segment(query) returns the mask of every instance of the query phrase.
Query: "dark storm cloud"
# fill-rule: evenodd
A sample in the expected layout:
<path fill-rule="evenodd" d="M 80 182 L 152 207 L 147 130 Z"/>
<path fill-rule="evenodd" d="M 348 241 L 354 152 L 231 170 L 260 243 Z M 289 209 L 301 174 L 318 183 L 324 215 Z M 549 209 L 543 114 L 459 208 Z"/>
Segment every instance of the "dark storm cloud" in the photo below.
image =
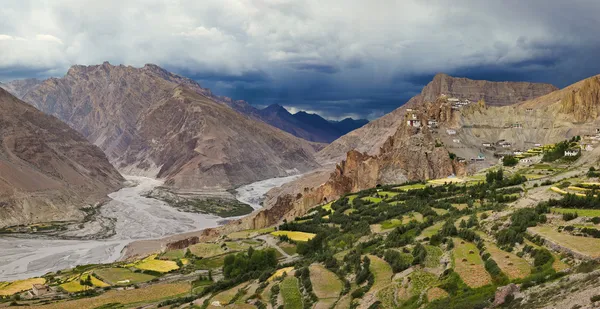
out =
<path fill-rule="evenodd" d="M 556 0 L 488 0 L 406 0 L 402 1 L 384 0 L 365 1 L 359 0 L 210 0 L 196 1 L 128 0 L 85 1 L 75 0 L 13 0 L 4 2 L 0 15 L 0 80 L 30 77 L 62 76 L 72 64 L 97 64 L 107 60 L 115 64 L 142 66 L 146 63 L 155 63 L 175 72 L 195 79 L 218 94 L 246 100 L 258 106 L 278 103 L 291 109 L 316 111 L 332 118 L 354 115 L 373 118 L 393 110 L 415 95 L 438 71 L 457 76 L 498 81 L 520 80 L 551 83 L 561 87 L 600 72 L 600 37 L 596 34 L 600 24 L 600 1 L 590 0 L 560 1 Z"/>

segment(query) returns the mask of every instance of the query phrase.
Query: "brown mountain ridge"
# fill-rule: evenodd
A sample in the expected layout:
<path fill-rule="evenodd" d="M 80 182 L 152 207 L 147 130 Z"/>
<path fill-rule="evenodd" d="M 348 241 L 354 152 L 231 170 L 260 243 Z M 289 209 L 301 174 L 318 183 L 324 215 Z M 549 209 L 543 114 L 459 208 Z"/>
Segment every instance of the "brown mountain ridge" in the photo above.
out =
<path fill-rule="evenodd" d="M 19 100 L 4 90 L 0 88 L 0 163 L 0 227 L 41 222 L 83 219 L 84 213 L 81 208 L 87 205 L 93 205 L 105 198 L 107 194 L 121 188 L 124 179 L 109 162 L 103 152 L 97 147 L 91 144 L 81 135 L 53 116 L 46 115 L 33 107 Z"/>
<path fill-rule="evenodd" d="M 106 62 L 101 65 L 71 67 L 64 77 L 48 79 L 22 93 L 24 100 L 41 110 L 62 120 L 81 133 L 90 141 L 101 148 L 116 167 L 125 174 L 141 175 L 166 179 L 166 184 L 174 189 L 189 191 L 210 191 L 234 188 L 240 185 L 264 179 L 308 171 L 318 166 L 314 158 L 315 150 L 322 148 L 321 144 L 310 143 L 236 110 L 250 107 L 247 103 L 216 96 L 192 80 L 171 73 L 155 65 L 147 65 L 141 68 L 120 65 L 115 67 Z"/>

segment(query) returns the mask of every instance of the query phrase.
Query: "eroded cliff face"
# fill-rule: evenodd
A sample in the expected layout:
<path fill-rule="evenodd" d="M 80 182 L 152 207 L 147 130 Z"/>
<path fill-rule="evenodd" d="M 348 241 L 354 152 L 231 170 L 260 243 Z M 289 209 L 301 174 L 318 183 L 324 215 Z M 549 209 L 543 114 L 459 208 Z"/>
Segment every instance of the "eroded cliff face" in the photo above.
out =
<path fill-rule="evenodd" d="M 561 107 L 560 112 L 571 114 L 575 117 L 576 121 L 582 122 L 598 118 L 600 111 L 600 77 L 596 76 L 585 80 L 581 88 L 568 91 L 568 92 L 561 101 Z"/>
<path fill-rule="evenodd" d="M 0 89 L 0 165 L 0 227 L 41 222 L 77 220 L 83 218 L 84 214 L 82 207 L 95 204 L 107 198 L 106 195 L 122 187 L 123 178 L 109 162 L 101 150 L 87 141 L 84 137 L 54 117 L 45 114 Z"/>

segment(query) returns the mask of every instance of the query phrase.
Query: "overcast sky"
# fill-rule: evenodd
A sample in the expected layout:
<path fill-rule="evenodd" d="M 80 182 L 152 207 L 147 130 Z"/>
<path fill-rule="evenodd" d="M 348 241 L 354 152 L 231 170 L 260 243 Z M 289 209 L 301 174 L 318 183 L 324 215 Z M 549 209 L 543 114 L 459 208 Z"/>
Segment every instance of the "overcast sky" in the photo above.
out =
<path fill-rule="evenodd" d="M 135 66 L 153 63 L 194 79 L 217 94 L 245 100 L 258 107 L 278 103 L 293 111 L 302 110 L 314 111 L 332 119 L 349 116 L 373 119 L 398 107 L 419 91 L 437 72 L 480 79 L 548 82 L 560 87 L 600 72 L 600 35 L 600 1 L 554 0 L 442 1 L 420 0 L 389 1 L 377 0 L 161 0 L 123 0 L 113 1 L 51 0 L 45 1 L 3 0 L 0 6 L 0 81 L 32 77 L 62 76 L 74 64 L 98 64 L 104 61 Z"/>

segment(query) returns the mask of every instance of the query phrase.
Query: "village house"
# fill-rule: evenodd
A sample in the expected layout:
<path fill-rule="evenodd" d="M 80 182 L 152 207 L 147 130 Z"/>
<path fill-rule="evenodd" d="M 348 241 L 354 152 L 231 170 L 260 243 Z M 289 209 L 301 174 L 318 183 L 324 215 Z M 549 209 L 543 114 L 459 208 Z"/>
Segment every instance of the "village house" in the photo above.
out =
<path fill-rule="evenodd" d="M 523 158 L 518 161 L 521 163 L 526 163 L 524 164 L 532 163 L 533 161 L 533 159 L 529 158 Z"/>
<path fill-rule="evenodd" d="M 528 108 L 527 107 L 526 112 L 531 112 L 534 110 L 532 108 Z"/>
<path fill-rule="evenodd" d="M 582 144 L 582 149 L 584 149 L 586 151 L 592 151 L 594 149 L 592 145 L 590 144 L 584 144 L 583 146 Z"/>
<path fill-rule="evenodd" d="M 522 155 L 523 153 L 523 151 L 519 150 L 515 150 L 514 152 L 513 150 L 513 155 Z"/>
<path fill-rule="evenodd" d="M 540 143 L 536 143 L 535 142 L 534 147 L 540 147 L 543 145 Z"/>
<path fill-rule="evenodd" d="M 506 143 L 501 144 L 501 147 L 506 148 L 510 148 L 511 146 L 511 144 L 509 143 L 504 142 Z"/>
<path fill-rule="evenodd" d="M 436 120 L 432 119 L 431 119 L 429 120 L 428 121 L 428 127 L 432 128 L 433 126 L 434 128 L 438 126 L 438 122 Z"/>
<path fill-rule="evenodd" d="M 448 135 L 454 135 L 456 134 L 456 130 L 451 129 L 447 129 L 446 131 Z"/>
<path fill-rule="evenodd" d="M 492 146 L 491 143 L 482 143 L 482 146 L 485 147 L 491 147 Z"/>
<path fill-rule="evenodd" d="M 448 98 L 447 101 L 452 102 L 459 102 L 459 99 L 457 98 Z"/>
<path fill-rule="evenodd" d="M 471 160 L 476 161 L 483 161 L 485 160 L 485 156 L 481 153 L 480 152 L 476 158 L 472 158 Z"/>
<path fill-rule="evenodd" d="M 50 289 L 48 285 L 42 284 L 33 284 L 32 289 L 33 296 L 34 295 L 39 297 L 49 293 L 50 293 Z"/>
<path fill-rule="evenodd" d="M 466 162 L 466 159 L 462 157 L 457 157 L 457 161 L 460 163 L 462 163 Z"/>
<path fill-rule="evenodd" d="M 564 156 L 571 157 L 577 156 L 579 153 L 579 149 L 567 149 L 569 150 L 565 150 L 564 155 Z"/>
<path fill-rule="evenodd" d="M 460 143 L 460 139 L 453 139 L 453 142 L 456 143 Z"/>
<path fill-rule="evenodd" d="M 408 120 L 407 123 L 408 126 L 415 127 L 419 127 L 421 126 L 421 122 L 418 120 Z"/>
<path fill-rule="evenodd" d="M 518 123 L 514 123 L 510 126 L 513 128 L 522 128 L 522 124 Z"/>

